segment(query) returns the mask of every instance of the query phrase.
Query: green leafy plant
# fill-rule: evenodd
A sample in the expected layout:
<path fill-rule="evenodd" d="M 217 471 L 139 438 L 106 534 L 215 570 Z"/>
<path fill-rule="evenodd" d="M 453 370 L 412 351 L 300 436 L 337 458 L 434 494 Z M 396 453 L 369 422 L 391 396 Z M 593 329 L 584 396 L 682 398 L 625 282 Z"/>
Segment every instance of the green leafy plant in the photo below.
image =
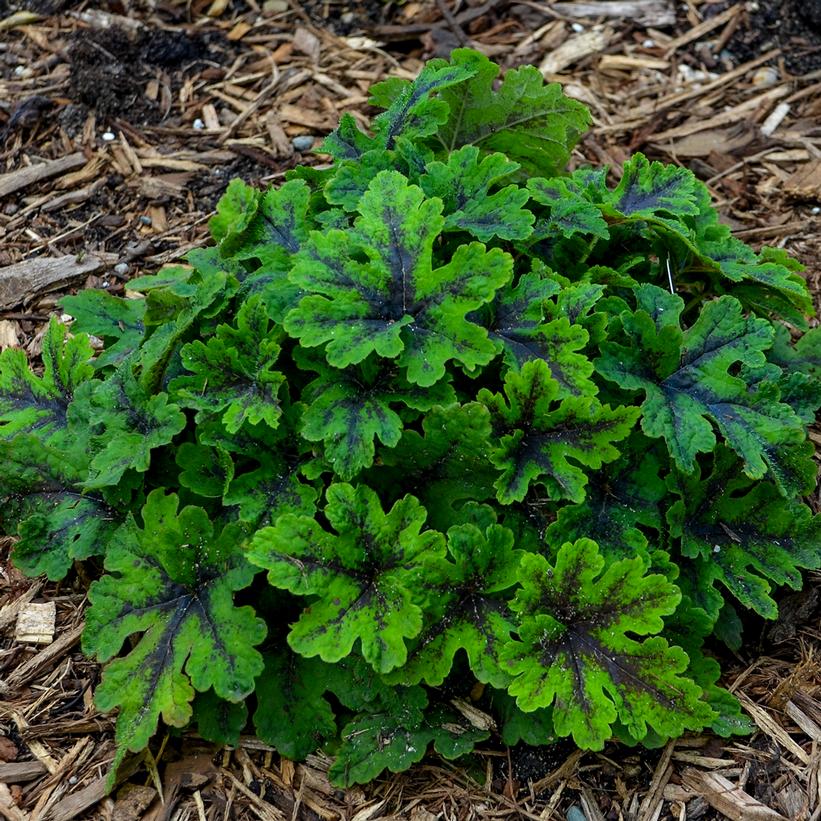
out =
<path fill-rule="evenodd" d="M 0 527 L 16 537 L 14 560 L 26 572 L 61 579 L 80 561 L 94 575 L 83 648 L 106 665 L 95 699 L 102 709 L 120 708 L 115 732 L 121 756 L 148 744 L 160 721 L 230 744 L 245 728 L 297 759 L 322 746 L 337 757 L 330 774 L 342 786 L 407 767 L 431 749 L 454 759 L 490 737 L 539 744 L 570 736 L 579 746 L 598 750 L 611 738 L 651 744 L 706 726 L 723 735 L 748 729 L 737 703 L 719 684 L 715 648 L 740 642 L 738 610 L 776 617 L 775 586 L 800 586 L 802 570 L 821 566 L 821 522 L 804 500 L 818 481 L 807 429 L 821 403 L 821 331 L 808 329 L 813 305 L 797 264 L 779 250 L 751 251 L 718 221 L 706 188 L 688 170 L 632 157 L 614 185 L 605 169 L 564 170 L 590 116 L 530 67 L 505 73 L 477 52 L 459 50 L 426 66 L 414 82 L 392 79 L 375 86 L 372 103 L 384 109 L 365 134 L 347 114 L 321 147 L 331 165 L 293 170 L 285 184 L 264 192 L 233 180 L 210 223 L 215 244 L 129 286 L 138 299 L 84 291 L 62 301 L 74 324 L 52 320 L 43 338 L 42 368 L 32 372 L 21 350 L 0 355 Z"/>

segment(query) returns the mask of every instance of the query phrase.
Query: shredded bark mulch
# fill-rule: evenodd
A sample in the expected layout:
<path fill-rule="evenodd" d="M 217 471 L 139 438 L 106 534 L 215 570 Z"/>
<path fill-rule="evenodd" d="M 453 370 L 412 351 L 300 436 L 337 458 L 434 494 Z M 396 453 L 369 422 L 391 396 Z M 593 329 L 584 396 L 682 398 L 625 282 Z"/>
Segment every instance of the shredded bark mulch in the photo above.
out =
<path fill-rule="evenodd" d="M 574 154 L 574 163 L 608 163 L 615 173 L 634 150 L 688 166 L 710 187 L 724 218 L 747 242 L 783 246 L 803 262 L 821 307 L 821 13 L 820 1 L 592 0 L 561 2 L 452 0 L 354 3 L 338 0 L 110 0 L 96 3 L 65 0 L 0 0 L 0 348 L 22 346 L 36 361 L 43 329 L 63 293 L 87 286 L 122 292 L 131 277 L 151 273 L 206 240 L 208 216 L 232 176 L 267 186 L 298 163 L 321 161 L 309 151 L 346 111 L 368 123 L 367 88 L 387 75 L 414 76 L 424 60 L 470 44 L 507 66 L 532 63 L 591 108 L 596 124 Z M 0 816 L 11 821 L 242 819 L 334 821 L 380 819 L 541 819 L 658 821 L 662 819 L 821 819 L 821 680 L 818 576 L 810 576 L 804 593 L 786 595 L 778 623 L 750 623 L 743 654 L 724 660 L 726 679 L 759 729 L 753 737 L 726 741 L 709 736 L 687 737 L 654 752 L 611 745 L 602 753 L 579 753 L 570 746 L 501 749 L 488 745 L 463 766 L 431 757 L 411 771 L 342 793 L 329 784 L 325 757 L 294 765 L 252 737 L 219 752 L 189 733 L 161 736 L 149 751 L 126 764 L 118 788 L 107 797 L 104 780 L 113 754 L 112 719 L 95 711 L 91 698 L 100 670 L 79 652 L 86 584 L 80 572 L 61 585 L 23 579 L 8 561 L 11 539 L 0 539 Z"/>

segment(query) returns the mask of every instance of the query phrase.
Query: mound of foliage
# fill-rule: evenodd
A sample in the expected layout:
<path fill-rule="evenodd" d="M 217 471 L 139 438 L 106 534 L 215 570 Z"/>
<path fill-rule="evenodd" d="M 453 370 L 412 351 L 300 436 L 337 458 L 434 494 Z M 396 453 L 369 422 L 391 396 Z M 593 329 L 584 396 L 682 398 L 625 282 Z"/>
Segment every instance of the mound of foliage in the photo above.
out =
<path fill-rule="evenodd" d="M 719 222 L 705 187 L 687 170 L 633 157 L 614 186 L 606 168 L 564 169 L 590 115 L 531 67 L 505 73 L 479 53 L 458 49 L 449 61 L 431 60 L 413 82 L 391 79 L 373 88 L 373 103 L 384 109 L 366 135 L 347 114 L 323 145 L 330 167 L 295 169 L 284 184 L 263 193 L 235 179 L 210 223 L 215 245 L 189 253 L 186 263 L 129 283 L 137 299 L 90 291 L 63 299 L 72 330 L 53 319 L 43 340 L 42 371 L 31 372 L 22 350 L 7 350 L 0 359 L 0 525 L 17 538 L 13 558 L 21 570 L 59 580 L 80 560 L 101 577 L 92 584 L 83 648 L 106 665 L 95 698 L 101 710 L 120 709 L 115 732 L 121 755 L 147 746 L 160 721 L 229 744 L 246 730 L 297 760 L 322 746 L 336 756 L 331 776 L 343 786 L 407 767 L 431 749 L 454 759 L 488 738 L 542 745 L 565 736 L 594 751 L 613 738 L 652 745 L 703 727 L 724 735 L 748 729 L 734 697 L 717 685 L 720 669 L 706 647 L 740 647 L 743 611 L 775 618 L 774 586 L 800 587 L 802 569 L 821 567 L 821 524 L 803 500 L 817 484 L 808 426 L 821 402 L 821 330 L 807 330 L 812 304 L 798 265 L 779 249 L 755 253 Z"/>

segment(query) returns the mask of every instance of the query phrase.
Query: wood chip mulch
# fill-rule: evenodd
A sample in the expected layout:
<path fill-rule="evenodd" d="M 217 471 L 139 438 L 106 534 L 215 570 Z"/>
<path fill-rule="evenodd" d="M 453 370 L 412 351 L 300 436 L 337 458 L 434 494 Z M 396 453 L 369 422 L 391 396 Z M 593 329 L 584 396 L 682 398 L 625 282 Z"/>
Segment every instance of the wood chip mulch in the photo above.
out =
<path fill-rule="evenodd" d="M 576 152 L 575 162 L 609 163 L 615 171 L 634 150 L 688 166 L 709 185 L 725 219 L 747 242 L 785 247 L 807 266 L 807 276 L 821 307 L 821 0 L 734 2 L 697 0 L 457 1 L 391 3 L 336 0 L 106 0 L 94 2 L 0 0 L 0 347 L 21 346 L 36 360 L 45 323 L 64 292 L 81 287 L 102 287 L 119 294 L 132 276 L 150 273 L 206 240 L 209 213 L 232 176 L 269 185 L 298 163 L 320 161 L 307 153 L 346 111 L 368 123 L 367 88 L 387 75 L 414 77 L 424 59 L 470 44 L 507 66 L 531 63 L 591 107 L 596 123 Z M 726 662 L 726 685 L 735 691 L 759 730 L 751 737 L 727 741 L 708 736 L 685 738 L 653 752 L 610 745 L 602 754 L 580 753 L 568 747 L 479 751 L 468 770 L 431 757 L 408 773 L 344 792 L 328 784 L 326 758 L 293 764 L 251 737 L 236 748 L 216 751 L 192 735 L 160 736 L 147 753 L 126 764 L 121 784 L 107 797 L 104 780 L 113 754 L 112 719 L 95 711 L 91 696 L 100 672 L 79 650 L 86 585 L 79 574 L 61 585 L 23 579 L 7 561 L 12 540 L 0 538 L 0 817 L 9 821 L 262 819 L 266 821 L 537 819 L 656 821 L 660 819 L 815 820 L 821 818 L 821 576 L 811 576 L 803 593 L 785 596 L 780 621 L 749 631 L 743 654 Z"/>

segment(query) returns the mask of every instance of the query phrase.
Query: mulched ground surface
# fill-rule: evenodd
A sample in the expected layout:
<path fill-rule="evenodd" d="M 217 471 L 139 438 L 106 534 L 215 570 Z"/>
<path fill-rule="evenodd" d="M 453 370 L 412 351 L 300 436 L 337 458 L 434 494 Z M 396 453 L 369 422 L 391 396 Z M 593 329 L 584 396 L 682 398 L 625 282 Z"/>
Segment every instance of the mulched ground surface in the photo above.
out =
<path fill-rule="evenodd" d="M 406 2 L 323 0 L 176 0 L 82 2 L 0 0 L 0 347 L 22 345 L 36 360 L 42 329 L 63 293 L 82 286 L 122 291 L 130 277 L 152 271 L 205 240 L 207 217 L 232 176 L 268 185 L 297 163 L 321 161 L 305 152 L 347 111 L 368 122 L 367 88 L 389 74 L 412 77 L 425 59 L 469 43 L 508 66 L 532 63 L 592 108 L 596 125 L 580 146 L 574 162 L 609 163 L 615 173 L 633 150 L 685 164 L 710 185 L 724 217 L 746 241 L 784 246 L 801 260 L 821 305 L 821 6 L 819 0 L 760 0 L 744 3 L 659 0 L 586 0 L 582 2 Z M 367 788 L 340 792 L 328 784 L 321 756 L 295 766 L 252 738 L 236 749 L 216 752 L 192 736 L 163 737 L 127 768 L 122 786 L 106 798 L 103 781 L 113 751 L 111 719 L 96 712 L 90 699 L 100 671 L 79 652 L 85 585 L 80 575 L 59 586 L 23 580 L 8 562 L 10 539 L 0 540 L 0 814 L 12 821 L 91 819 L 292 819 L 562 819 L 821 819 L 821 681 L 818 578 L 812 576 L 804 593 L 786 597 L 778 624 L 751 624 L 743 655 L 725 660 L 727 679 L 759 728 L 756 736 L 728 743 L 708 736 L 685 739 L 653 752 L 610 746 L 601 754 L 580 754 L 567 747 L 504 750 L 490 745 L 464 769 L 432 758 L 405 775 L 385 777 Z M 19 631 L 32 615 L 43 623 L 26 637 Z"/>

